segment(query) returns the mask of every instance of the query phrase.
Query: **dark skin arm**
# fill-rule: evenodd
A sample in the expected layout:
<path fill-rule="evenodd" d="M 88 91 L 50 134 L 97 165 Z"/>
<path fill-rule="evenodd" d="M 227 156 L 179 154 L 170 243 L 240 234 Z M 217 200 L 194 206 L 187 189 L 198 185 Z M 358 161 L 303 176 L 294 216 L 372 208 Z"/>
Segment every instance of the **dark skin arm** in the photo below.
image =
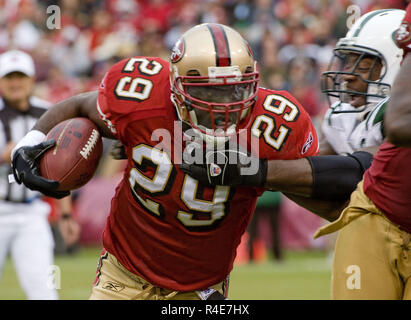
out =
<path fill-rule="evenodd" d="M 313 175 L 311 166 L 309 162 L 305 157 L 301 159 L 293 160 L 274 160 L 268 161 L 267 178 L 265 186 L 270 189 L 283 192 L 287 197 L 301 206 L 321 217 L 327 220 L 332 221 L 338 218 L 341 211 L 349 201 L 338 201 L 314 199 L 310 198 L 312 193 L 313 181 Z M 361 150 L 375 154 L 379 147 L 369 147 Z"/>
<path fill-rule="evenodd" d="M 308 198 L 287 193 L 283 194 L 288 197 L 288 198 L 302 207 L 319 216 L 322 218 L 331 222 L 337 219 L 340 215 L 342 211 L 348 204 L 350 200 L 344 201 L 330 201 L 315 199 Z"/>
<path fill-rule="evenodd" d="M 303 195 L 298 195 L 291 193 L 284 192 L 285 196 L 302 207 L 329 221 L 337 220 L 342 210 L 348 205 L 348 201 L 343 202 L 337 201 L 329 201 L 309 198 L 308 196 L 311 195 L 311 187 L 306 190 L 301 190 Z M 301 163 L 300 166 L 302 171 L 298 171 L 299 174 L 306 176 L 304 182 L 304 177 L 300 176 L 300 184 L 308 185 L 312 185 L 312 173 L 310 164 L 307 165 L 308 161 L 305 159 L 306 164 Z M 319 155 L 334 155 L 337 153 L 335 151 L 325 138 L 322 138 L 320 142 L 320 150 Z M 307 175 L 311 177 L 311 179 L 306 177 Z M 311 173 L 308 175 L 307 170 Z"/>
<path fill-rule="evenodd" d="M 65 120 L 76 117 L 86 117 L 96 124 L 103 136 L 109 138 L 115 138 L 104 122 L 100 117 L 96 107 L 97 101 L 97 91 L 93 92 L 89 92 L 80 94 L 59 102 L 45 112 L 32 129 L 38 130 L 46 134 L 57 124 Z"/>
<path fill-rule="evenodd" d="M 272 160 L 268 161 L 267 176 L 265 187 L 270 189 L 305 197 L 309 197 L 312 192 L 312 187 L 313 181 L 311 165 L 307 159 L 303 158 L 302 159 L 292 160 Z"/>
<path fill-rule="evenodd" d="M 291 200 L 317 215 L 329 221 L 334 221 L 339 217 L 340 213 L 346 204 L 346 201 L 329 201 L 309 198 L 312 192 L 313 179 L 311 166 L 307 159 L 304 158 L 296 160 L 273 160 L 268 162 L 267 178 L 266 187 L 274 190 L 278 190 L 282 192 Z"/>
<path fill-rule="evenodd" d="M 401 147 L 411 147 L 411 89 L 410 85 L 411 79 L 411 54 L 407 54 L 403 61 L 401 68 L 394 81 L 390 99 L 385 113 L 384 124 L 385 131 L 389 141 L 394 144 Z"/>

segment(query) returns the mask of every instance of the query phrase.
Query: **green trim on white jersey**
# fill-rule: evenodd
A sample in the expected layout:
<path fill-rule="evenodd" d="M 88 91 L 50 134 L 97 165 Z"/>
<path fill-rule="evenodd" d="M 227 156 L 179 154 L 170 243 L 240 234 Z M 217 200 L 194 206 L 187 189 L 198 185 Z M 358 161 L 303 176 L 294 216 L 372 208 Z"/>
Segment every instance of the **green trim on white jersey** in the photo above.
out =
<path fill-rule="evenodd" d="M 366 127 L 367 131 L 370 126 L 374 126 L 380 123 L 381 123 L 381 133 L 384 138 L 385 138 L 383 123 L 384 116 L 387 104 L 388 104 L 389 97 L 386 97 L 375 106 L 372 111 L 367 114 L 366 119 Z"/>
<path fill-rule="evenodd" d="M 386 97 L 374 105 L 370 105 L 365 112 L 359 113 L 332 113 L 332 109 L 328 110 L 322 124 L 322 132 L 325 138 L 337 154 L 344 154 L 351 153 L 366 147 L 379 146 L 382 142 L 384 138 L 384 133 L 383 122 L 385 109 L 389 98 Z M 351 105 L 339 102 L 337 102 L 333 105 L 345 110 L 354 109 Z"/>

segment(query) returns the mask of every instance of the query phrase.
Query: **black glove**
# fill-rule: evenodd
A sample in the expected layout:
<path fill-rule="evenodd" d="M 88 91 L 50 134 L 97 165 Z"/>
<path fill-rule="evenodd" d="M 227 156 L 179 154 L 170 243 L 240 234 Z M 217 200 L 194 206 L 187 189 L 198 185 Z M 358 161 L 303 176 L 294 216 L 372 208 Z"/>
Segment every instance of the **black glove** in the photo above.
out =
<path fill-rule="evenodd" d="M 240 147 L 231 145 L 227 143 L 223 149 L 204 150 L 205 156 L 200 164 L 198 161 L 190 162 L 184 161 L 188 158 L 183 156 L 183 163 L 178 167 L 182 170 L 194 178 L 207 185 L 217 185 L 236 186 L 240 185 L 251 186 L 264 186 L 267 174 L 267 160 L 255 158 L 246 150 Z M 192 150 L 190 150 L 192 158 Z"/>
<path fill-rule="evenodd" d="M 34 146 L 28 146 L 22 147 L 16 150 L 13 156 L 12 165 L 13 174 L 17 183 L 21 184 L 22 182 L 28 189 L 39 191 L 47 196 L 59 199 L 67 196 L 71 193 L 68 191 L 56 191 L 59 185 L 58 181 L 46 179 L 40 175 L 39 164 L 39 160 L 44 153 L 55 145 L 55 140 L 48 140 Z"/>
<path fill-rule="evenodd" d="M 125 151 L 125 149 L 123 145 L 120 141 L 117 141 L 113 143 L 112 148 L 110 153 L 113 158 L 117 160 L 120 160 L 127 159 L 127 155 Z"/>

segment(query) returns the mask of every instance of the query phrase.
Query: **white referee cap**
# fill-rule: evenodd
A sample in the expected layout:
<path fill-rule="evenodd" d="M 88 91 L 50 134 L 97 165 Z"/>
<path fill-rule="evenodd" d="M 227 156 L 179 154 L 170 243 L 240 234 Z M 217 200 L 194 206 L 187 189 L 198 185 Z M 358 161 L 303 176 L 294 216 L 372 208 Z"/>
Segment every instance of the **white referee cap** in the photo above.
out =
<path fill-rule="evenodd" d="M 33 60 L 30 55 L 22 51 L 16 50 L 12 50 L 4 53 L 0 55 L 0 78 L 12 72 L 20 72 L 32 78 L 35 74 L 35 68 Z"/>

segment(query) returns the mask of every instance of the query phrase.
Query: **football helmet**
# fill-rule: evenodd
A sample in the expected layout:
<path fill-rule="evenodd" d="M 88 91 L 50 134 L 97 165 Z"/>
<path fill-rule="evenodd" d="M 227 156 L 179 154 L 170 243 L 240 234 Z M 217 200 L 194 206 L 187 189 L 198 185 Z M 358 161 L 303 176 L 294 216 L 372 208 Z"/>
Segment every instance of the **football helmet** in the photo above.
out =
<path fill-rule="evenodd" d="M 361 112 L 365 110 L 390 94 L 391 86 L 399 69 L 402 58 L 402 49 L 398 48 L 393 37 L 405 14 L 405 11 L 396 9 L 384 9 L 369 12 L 358 19 L 350 29 L 344 38 L 339 39 L 327 71 L 322 74 L 321 84 L 322 90 L 327 96 L 334 113 Z M 365 84 L 364 91 L 355 90 L 348 85 L 346 79 L 350 76 L 360 77 Z M 359 107 L 343 108 L 346 103 L 350 103 L 356 97 L 363 97 L 364 105 Z M 364 78 L 364 73 L 360 73 L 364 59 L 368 59 L 367 68 L 368 77 Z M 335 103 L 338 99 L 341 103 Z"/>
<path fill-rule="evenodd" d="M 206 141 L 226 140 L 231 136 L 237 133 L 240 128 L 247 128 L 251 119 L 251 112 L 256 99 L 259 77 L 254 58 L 249 45 L 238 32 L 231 28 L 221 24 L 211 23 L 204 23 L 191 28 L 182 35 L 173 48 L 170 59 L 170 66 L 171 98 L 176 108 L 179 119 L 192 128 Z"/>

